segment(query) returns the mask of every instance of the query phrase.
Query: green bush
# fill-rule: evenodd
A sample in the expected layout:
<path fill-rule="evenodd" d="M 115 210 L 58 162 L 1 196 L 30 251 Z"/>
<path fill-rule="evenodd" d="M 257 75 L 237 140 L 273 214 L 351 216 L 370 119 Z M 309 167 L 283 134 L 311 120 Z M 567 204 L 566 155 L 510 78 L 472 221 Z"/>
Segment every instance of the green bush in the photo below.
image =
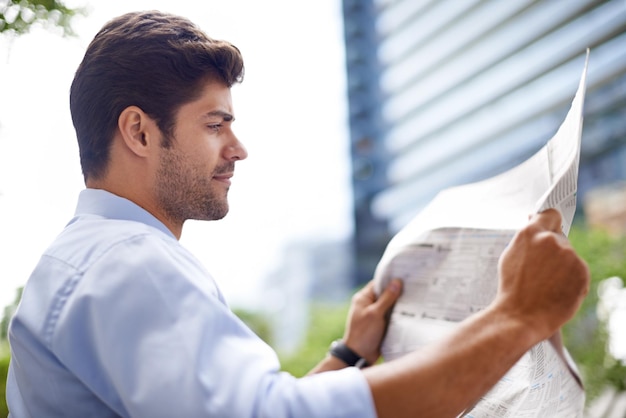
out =
<path fill-rule="evenodd" d="M 305 340 L 299 350 L 295 353 L 289 354 L 279 353 L 282 369 L 298 377 L 304 376 L 318 363 L 324 358 L 332 341 L 343 336 L 347 314 L 350 305 L 348 300 L 343 304 L 335 304 L 313 303 L 311 307 L 310 321 Z"/>
<path fill-rule="evenodd" d="M 598 303 L 598 286 L 600 282 L 610 277 L 616 276 L 626 280 L 626 237 L 613 237 L 601 230 L 590 230 L 580 225 L 575 225 L 570 232 L 569 237 L 570 241 L 579 254 L 588 264 L 591 275 L 591 284 L 589 293 L 576 316 L 563 329 L 564 342 L 580 369 L 585 385 L 588 401 L 593 400 L 609 385 L 614 387 L 619 391 L 626 390 L 626 366 L 623 362 L 616 359 L 608 352 L 608 334 L 606 326 L 597 316 L 596 308 Z"/>
<path fill-rule="evenodd" d="M 308 324 L 306 336 L 296 353 L 284 353 L 278 352 L 282 370 L 298 377 L 304 376 L 318 363 L 324 358 L 331 342 L 343 336 L 345 322 L 350 304 L 348 300 L 343 303 L 334 303 L 330 304 L 317 302 L 313 302 L 310 308 L 310 323 Z M 272 346 L 271 331 L 269 325 L 269 320 L 261 314 L 242 310 L 235 310 L 236 314 L 261 338 Z"/>
<path fill-rule="evenodd" d="M 7 417 L 9 412 L 7 407 L 5 395 L 6 391 L 6 383 L 7 377 L 10 358 L 9 352 L 5 342 L 0 341 L 0 417 Z"/>
<path fill-rule="evenodd" d="M 268 319 L 264 315 L 257 312 L 250 311 L 242 309 L 233 309 L 233 312 L 252 330 L 257 334 L 257 336 L 267 343 L 271 345 L 271 335 L 272 333 L 271 326 Z"/>

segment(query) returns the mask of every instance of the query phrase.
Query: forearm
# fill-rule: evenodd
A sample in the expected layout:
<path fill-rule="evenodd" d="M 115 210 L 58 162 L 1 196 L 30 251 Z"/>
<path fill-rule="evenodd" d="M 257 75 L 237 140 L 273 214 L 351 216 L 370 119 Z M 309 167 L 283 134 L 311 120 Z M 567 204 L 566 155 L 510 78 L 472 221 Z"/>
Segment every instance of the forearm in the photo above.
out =
<path fill-rule="evenodd" d="M 527 350 L 540 341 L 541 337 L 523 323 L 505 316 L 492 307 L 462 322 L 454 333 L 440 341 L 396 360 L 363 371 L 371 389 L 379 418 L 391 417 L 395 418 L 423 416 L 434 417 L 455 417 L 478 400 L 516 363 Z"/>
<path fill-rule="evenodd" d="M 337 370 L 347 367 L 347 365 L 342 361 L 335 357 L 330 355 L 326 355 L 326 357 L 315 366 L 308 374 L 309 375 L 328 371 Z"/>

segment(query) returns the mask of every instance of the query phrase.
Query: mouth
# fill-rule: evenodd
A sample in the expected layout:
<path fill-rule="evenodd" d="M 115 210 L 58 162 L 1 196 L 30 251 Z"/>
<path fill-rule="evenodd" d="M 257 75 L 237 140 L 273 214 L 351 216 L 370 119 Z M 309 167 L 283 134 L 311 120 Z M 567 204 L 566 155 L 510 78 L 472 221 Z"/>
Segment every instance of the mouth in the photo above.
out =
<path fill-rule="evenodd" d="M 223 173 L 217 174 L 213 176 L 213 180 L 229 185 L 231 184 L 231 178 L 233 177 L 234 173 L 230 172 L 226 173 Z"/>

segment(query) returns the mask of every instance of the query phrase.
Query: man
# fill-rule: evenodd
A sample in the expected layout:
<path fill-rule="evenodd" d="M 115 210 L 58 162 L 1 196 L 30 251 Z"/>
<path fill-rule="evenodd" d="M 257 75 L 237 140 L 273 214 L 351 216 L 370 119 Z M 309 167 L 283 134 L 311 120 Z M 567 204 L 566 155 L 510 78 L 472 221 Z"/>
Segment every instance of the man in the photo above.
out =
<path fill-rule="evenodd" d="M 105 25 L 89 46 L 71 87 L 70 102 L 86 186 L 73 218 L 42 257 L 26 285 L 10 330 L 12 356 L 6 392 L 12 417 L 380 417 L 455 417 L 489 390 L 530 347 L 554 334 L 577 310 L 588 289 L 588 269 L 560 234 L 560 215 L 554 210 L 537 215 L 513 240 L 500 261 L 500 287 L 495 301 L 486 309 L 462 323 L 455 333 L 438 343 L 394 361 L 361 369 L 347 366 L 376 363 L 388 313 L 402 290 L 397 280 L 376 299 L 371 283 L 354 296 L 343 341 L 306 377 L 297 379 L 281 371 L 275 353 L 231 313 L 215 281 L 200 263 L 178 243 L 186 219 L 220 220 L 228 211 L 227 195 L 236 162 L 248 156 L 231 128 L 235 118 L 229 88 L 243 77 L 243 62 L 238 49 L 226 42 L 213 40 L 184 18 L 154 11 L 123 15 Z"/>

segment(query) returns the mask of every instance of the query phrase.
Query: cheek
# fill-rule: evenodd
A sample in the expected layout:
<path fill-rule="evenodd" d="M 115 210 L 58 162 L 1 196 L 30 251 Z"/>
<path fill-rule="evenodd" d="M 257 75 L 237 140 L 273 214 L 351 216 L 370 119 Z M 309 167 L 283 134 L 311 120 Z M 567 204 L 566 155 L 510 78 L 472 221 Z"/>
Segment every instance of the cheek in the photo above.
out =
<path fill-rule="evenodd" d="M 220 152 L 222 151 L 218 145 L 219 145 L 215 139 L 203 137 L 201 132 L 194 132 L 195 135 L 189 134 L 187 138 L 193 138 L 193 140 L 189 140 L 183 152 L 186 165 L 193 168 L 194 171 L 205 172 L 212 172 L 219 163 L 221 158 Z"/>
<path fill-rule="evenodd" d="M 189 166 L 193 167 L 194 171 L 201 173 L 212 173 L 215 169 L 217 165 L 218 160 L 214 151 L 201 149 L 197 149 L 195 154 L 189 155 Z"/>

